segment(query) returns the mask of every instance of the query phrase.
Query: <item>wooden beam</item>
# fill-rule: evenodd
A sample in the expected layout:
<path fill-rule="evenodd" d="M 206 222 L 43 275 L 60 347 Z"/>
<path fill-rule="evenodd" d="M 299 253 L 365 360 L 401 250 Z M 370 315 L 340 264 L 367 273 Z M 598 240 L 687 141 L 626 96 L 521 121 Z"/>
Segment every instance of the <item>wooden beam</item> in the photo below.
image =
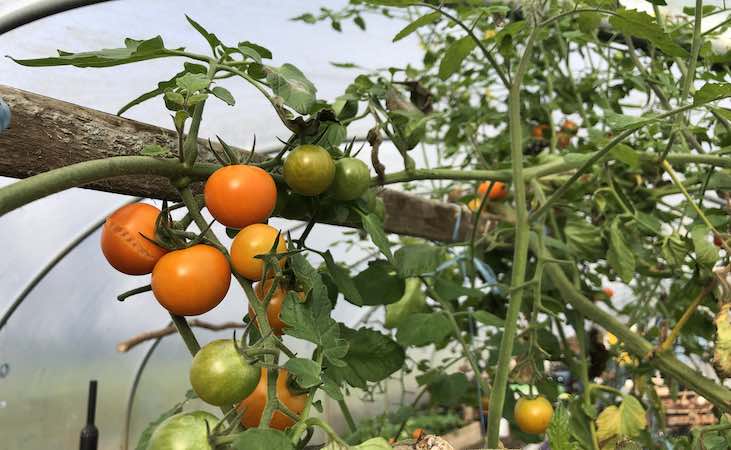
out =
<path fill-rule="evenodd" d="M 145 145 L 157 144 L 170 149 L 177 148 L 176 135 L 173 131 L 6 86 L 0 85 L 0 95 L 10 106 L 12 113 L 12 127 L 0 134 L 0 176 L 24 178 L 72 164 L 91 160 L 124 155 L 138 155 Z M 441 241 L 460 241 L 468 238 L 472 229 L 472 214 L 462 206 L 428 199 L 393 189 L 382 189 L 379 194 L 386 206 L 385 231 Z M 178 200 L 176 193 L 166 178 L 153 176 L 121 176 L 85 185 L 84 188 L 157 199 Z M 215 163 L 215 159 L 207 149 L 207 143 L 201 139 L 200 162 Z M 307 219 L 300 217 L 286 217 L 293 219 Z"/>

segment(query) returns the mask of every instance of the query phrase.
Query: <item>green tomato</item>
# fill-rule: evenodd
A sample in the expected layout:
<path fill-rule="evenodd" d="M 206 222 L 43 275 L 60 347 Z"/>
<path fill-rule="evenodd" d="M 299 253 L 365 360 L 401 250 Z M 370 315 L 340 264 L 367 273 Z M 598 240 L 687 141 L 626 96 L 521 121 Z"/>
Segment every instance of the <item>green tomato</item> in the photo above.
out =
<path fill-rule="evenodd" d="M 210 404 L 218 406 L 230 406 L 244 399 L 255 389 L 260 377 L 260 369 L 251 365 L 240 355 L 235 346 L 233 340 L 215 340 L 203 347 L 194 357 L 190 371 L 190 381 L 193 389 L 202 400 Z"/>
<path fill-rule="evenodd" d="M 340 159 L 335 163 L 335 176 L 332 184 L 331 189 L 336 199 L 343 201 L 351 201 L 361 196 L 367 191 L 370 184 L 370 176 L 368 166 L 362 161 L 358 159 L 349 157 Z"/>
<path fill-rule="evenodd" d="M 332 183 L 335 176 L 335 164 L 329 153 L 322 147 L 315 145 L 300 145 L 291 152 L 285 161 L 283 168 L 283 174 L 285 182 L 294 192 L 308 196 L 316 196 L 326 191 Z"/>
<path fill-rule="evenodd" d="M 170 417 L 157 426 L 150 438 L 146 450 L 213 450 L 213 447 L 209 444 L 207 435 L 208 429 L 212 430 L 219 420 L 211 414 L 203 411 L 193 411 L 195 412 L 181 413 Z M 208 427 L 205 426 L 207 421 Z"/>

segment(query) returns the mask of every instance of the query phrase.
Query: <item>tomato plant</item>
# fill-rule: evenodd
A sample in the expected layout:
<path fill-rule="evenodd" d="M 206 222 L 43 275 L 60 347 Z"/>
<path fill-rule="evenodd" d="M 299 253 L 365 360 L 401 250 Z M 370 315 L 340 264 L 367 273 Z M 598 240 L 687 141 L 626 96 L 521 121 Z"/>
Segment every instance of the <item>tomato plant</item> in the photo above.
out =
<path fill-rule="evenodd" d="M 131 275 L 142 275 L 151 273 L 158 260 L 165 254 L 165 250 L 153 242 L 156 236 L 156 224 L 160 213 L 159 209 L 149 204 L 135 203 L 120 208 L 107 218 L 102 230 L 101 239 L 101 249 L 108 262 L 120 272 Z"/>
<path fill-rule="evenodd" d="M 309 428 L 321 428 L 334 445 L 370 443 L 380 450 L 407 437 L 408 422 L 422 407 L 456 416 L 481 403 L 488 411 L 485 447 L 498 449 L 501 419 L 509 421 L 513 438 L 558 449 L 604 450 L 624 445 L 699 448 L 706 434 L 722 449 L 723 414 L 731 412 L 729 309 L 729 215 L 731 120 L 728 49 L 719 52 L 712 41 L 729 26 L 701 27 L 703 20 L 728 10 L 699 2 L 683 14 L 667 15 L 658 1 L 645 4 L 652 14 L 598 1 L 505 4 L 354 0 L 339 10 L 325 9 L 294 18 L 309 24 L 328 22 L 336 32 L 347 32 L 346 20 L 363 29 L 371 13 L 402 22 L 394 40 L 413 39 L 423 48 L 420 63 L 367 71 L 354 61 L 337 65 L 360 71 L 339 97 L 322 99 L 304 71 L 290 64 L 276 65 L 268 48 L 248 41 L 228 45 L 191 18 L 187 19 L 212 48 L 209 56 L 166 47 L 161 38 L 126 41 L 124 48 L 18 61 L 31 66 L 105 67 L 171 56 L 186 58 L 181 72 L 125 106 L 124 110 L 161 95 L 179 138 L 175 150 L 146 146 L 139 155 L 114 159 L 114 164 L 79 163 L 0 189 L 0 209 L 3 213 L 49 193 L 68 188 L 70 179 L 93 182 L 136 173 L 168 177 L 180 202 L 164 208 L 166 215 L 142 205 L 112 216 L 102 238 L 105 257 L 123 273 L 152 274 L 151 290 L 171 317 L 192 355 L 200 348 L 184 316 L 209 312 L 227 293 L 232 273 L 250 308 L 234 350 L 258 372 L 257 386 L 239 405 L 245 430 L 213 431 L 209 441 L 221 446 L 252 442 L 277 450 L 308 445 Z M 236 80 L 251 84 L 271 104 L 272 114 L 291 133 L 275 155 L 253 155 L 246 165 L 240 164 L 240 152 L 221 141 L 223 153 L 203 154 L 197 136 L 207 101 L 220 100 L 232 106 L 236 99 L 222 84 Z M 720 426 L 676 439 L 669 436 L 665 391 L 704 397 Z M 359 431 L 348 408 L 348 394 L 373 399 L 397 382 L 403 394 L 397 410 L 378 415 Z M 333 248 L 314 248 L 309 237 L 321 222 L 359 229 L 336 236 L 345 246 L 371 251 L 361 267 L 347 267 Z M 190 381 L 203 400 L 228 405 L 245 390 L 229 381 Z M 325 395 L 336 402 L 351 432 L 347 437 L 311 412 Z M 292 237 L 265 223 L 277 202 L 276 215 L 301 220 L 303 230 Z M 353 329 L 333 318 L 333 308 L 342 301 L 364 313 Z M 234 240 L 228 247 L 200 212 L 204 205 Z M 370 166 L 349 156 L 356 137 L 370 148 Z M 295 354 L 287 345 L 292 337 L 312 343 L 312 354 Z M 444 358 L 421 358 L 418 352 L 444 351 Z M 184 209 L 181 220 L 167 220 L 173 209 Z M 195 183 L 206 180 L 203 205 Z M 606 285 L 622 288 L 619 297 Z"/>

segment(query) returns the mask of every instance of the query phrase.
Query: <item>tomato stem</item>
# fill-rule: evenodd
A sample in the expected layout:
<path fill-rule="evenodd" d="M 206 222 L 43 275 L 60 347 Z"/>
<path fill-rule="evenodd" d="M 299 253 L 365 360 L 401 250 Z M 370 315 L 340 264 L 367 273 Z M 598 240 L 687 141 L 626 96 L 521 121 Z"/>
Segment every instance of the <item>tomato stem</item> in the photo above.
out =
<path fill-rule="evenodd" d="M 184 317 L 170 313 L 171 318 L 175 326 L 189 351 L 191 356 L 195 356 L 201 347 L 187 321 Z"/>
<path fill-rule="evenodd" d="M 529 234 L 530 230 L 526 196 L 526 187 L 523 169 L 523 148 L 521 114 L 521 84 L 529 62 L 538 29 L 534 27 L 531 31 L 510 88 L 508 107 L 513 186 L 516 204 L 515 241 L 511 279 L 511 287 L 524 284 L 528 255 Z M 487 448 L 498 448 L 500 424 L 502 416 L 516 330 L 523 297 L 524 289 L 520 288 L 514 291 L 510 296 L 494 379 L 489 402 Z"/>

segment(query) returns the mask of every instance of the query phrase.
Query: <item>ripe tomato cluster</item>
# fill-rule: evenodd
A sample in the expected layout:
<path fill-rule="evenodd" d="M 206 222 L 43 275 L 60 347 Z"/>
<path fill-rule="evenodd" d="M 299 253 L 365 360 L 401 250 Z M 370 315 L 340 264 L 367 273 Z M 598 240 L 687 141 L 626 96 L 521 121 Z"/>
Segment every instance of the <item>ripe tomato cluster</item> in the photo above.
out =
<path fill-rule="evenodd" d="M 509 193 L 509 189 L 505 183 L 500 181 L 486 181 L 479 185 L 477 190 L 478 196 L 468 202 L 467 207 L 473 212 L 478 211 L 485 197 L 491 201 L 500 201 L 506 199 Z"/>
<path fill-rule="evenodd" d="M 219 168 L 208 179 L 204 188 L 205 206 L 216 221 L 230 228 L 238 229 L 230 248 L 230 255 L 220 248 L 193 240 L 192 244 L 161 238 L 172 220 L 159 209 L 149 204 L 131 204 L 116 210 L 106 221 L 101 238 L 102 251 L 111 265 L 121 272 L 132 275 L 151 275 L 151 288 L 156 300 L 173 315 L 188 316 L 204 314 L 217 306 L 227 294 L 233 272 L 251 281 L 259 281 L 253 288 L 258 301 L 267 301 L 266 318 L 275 336 L 285 333 L 285 326 L 280 317 L 281 310 L 289 291 L 286 281 L 274 277 L 273 261 L 265 262 L 260 255 L 277 253 L 276 263 L 283 269 L 286 263 L 287 242 L 278 230 L 265 223 L 275 209 L 278 196 L 277 184 L 271 174 L 258 166 L 243 164 L 234 164 Z M 236 340 L 214 340 L 200 349 L 193 359 L 189 375 L 192 388 L 203 401 L 221 407 L 236 405 L 243 412 L 241 423 L 247 427 L 259 426 L 267 396 L 267 370 L 252 363 L 238 347 Z M 283 165 L 282 172 L 284 180 L 290 190 L 300 195 L 315 196 L 323 194 L 339 201 L 351 201 L 363 196 L 369 188 L 370 177 L 367 165 L 356 158 L 344 157 L 335 162 L 328 151 L 316 145 L 300 145 L 291 151 Z M 280 369 L 277 382 L 277 396 L 279 401 L 297 414 L 303 411 L 307 396 L 292 389 L 287 371 Z M 177 416 L 159 427 L 152 441 L 162 443 L 170 441 L 164 429 L 177 430 L 182 424 L 198 431 L 212 417 L 204 414 L 189 413 Z M 284 429 L 294 424 L 291 419 L 277 410 L 269 423 L 272 428 Z M 261 326 L 254 309 L 249 305 L 249 316 L 257 328 Z M 304 293 L 296 292 L 301 300 Z"/>
<path fill-rule="evenodd" d="M 256 256 L 269 253 L 273 249 L 278 254 L 287 252 L 287 242 L 276 229 L 264 223 L 274 211 L 277 200 L 277 186 L 272 175 L 256 165 L 234 164 L 217 169 L 207 180 L 204 190 L 205 205 L 213 217 L 220 223 L 228 227 L 240 230 L 234 238 L 230 251 L 230 264 L 223 252 L 213 246 L 198 244 L 183 248 L 169 250 L 160 244 L 156 237 L 161 211 L 152 205 L 144 204 L 127 205 L 113 213 L 107 220 L 102 233 L 102 250 L 109 263 L 121 272 L 132 275 L 152 274 L 152 291 L 159 303 L 173 314 L 188 316 L 202 314 L 216 307 L 227 294 L 233 269 L 242 276 L 253 281 L 271 277 L 273 272 L 264 274 L 265 261 Z M 355 158 L 345 157 L 335 162 L 328 151 L 318 145 L 300 145 L 292 150 L 283 165 L 283 180 L 292 191 L 301 195 L 312 196 L 326 193 L 340 201 L 351 201 L 364 195 L 370 184 L 369 170 L 365 163 Z M 276 318 L 284 297 L 280 288 L 270 304 L 272 318 Z M 287 258 L 278 258 L 279 267 L 284 267 Z M 283 326 L 276 320 L 275 331 L 280 333 Z"/>
<path fill-rule="evenodd" d="M 564 119 L 556 133 L 556 144 L 559 149 L 565 149 L 569 147 L 571 143 L 571 139 L 578 133 L 578 125 L 573 121 L 569 119 Z M 534 126 L 531 133 L 534 140 L 543 146 L 547 146 L 548 134 L 550 132 L 550 128 L 548 124 L 543 123 Z"/>

